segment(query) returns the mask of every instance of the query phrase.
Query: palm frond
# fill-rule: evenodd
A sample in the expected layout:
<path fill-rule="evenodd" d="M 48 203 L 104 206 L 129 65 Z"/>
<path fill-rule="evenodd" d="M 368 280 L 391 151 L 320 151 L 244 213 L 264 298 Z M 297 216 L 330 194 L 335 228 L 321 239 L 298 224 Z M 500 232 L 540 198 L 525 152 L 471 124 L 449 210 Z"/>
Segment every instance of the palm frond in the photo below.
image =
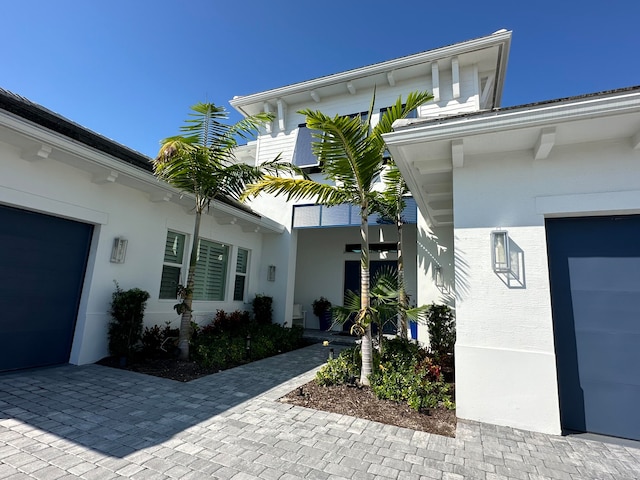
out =
<path fill-rule="evenodd" d="M 286 196 L 287 201 L 305 199 L 311 199 L 321 204 L 330 206 L 345 203 L 349 200 L 344 191 L 338 187 L 319 183 L 312 180 L 295 178 L 277 177 L 269 175 L 265 175 L 262 179 L 257 182 L 248 185 L 241 197 L 241 200 L 256 196 L 263 193 Z"/>

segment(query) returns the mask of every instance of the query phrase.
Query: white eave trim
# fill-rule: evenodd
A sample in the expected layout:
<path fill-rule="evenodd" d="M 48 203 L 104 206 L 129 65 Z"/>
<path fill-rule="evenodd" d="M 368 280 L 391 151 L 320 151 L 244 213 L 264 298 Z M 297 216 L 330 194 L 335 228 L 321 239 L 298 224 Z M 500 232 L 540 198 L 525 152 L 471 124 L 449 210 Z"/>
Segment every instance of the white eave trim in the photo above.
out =
<path fill-rule="evenodd" d="M 640 90 L 599 97 L 591 97 L 558 103 L 544 104 L 539 106 L 523 107 L 517 110 L 488 112 L 482 115 L 475 115 L 437 122 L 431 122 L 425 126 L 415 123 L 405 127 L 400 123 L 395 127 L 401 129 L 382 135 L 388 145 L 400 146 L 421 141 L 426 138 L 430 141 L 450 139 L 471 135 L 510 130 L 527 127 L 554 124 L 561 122 L 600 117 L 630 112 L 640 111 Z"/>
<path fill-rule="evenodd" d="M 284 97 L 288 95 L 301 93 L 319 88 L 391 71 L 419 64 L 432 62 L 440 59 L 467 53 L 477 50 L 500 45 L 505 45 L 499 61 L 503 76 L 506 64 L 512 31 L 500 31 L 491 35 L 424 52 L 395 59 L 331 75 L 250 95 L 234 97 L 229 103 L 235 108 L 242 111 L 243 106 L 271 100 L 277 97 Z"/>
<path fill-rule="evenodd" d="M 57 150 L 72 155 L 86 163 L 88 171 L 95 174 L 97 170 L 103 170 L 112 174 L 114 182 L 125 176 L 135 180 L 135 184 L 141 187 L 136 189 L 156 197 L 161 194 L 166 195 L 168 200 L 185 206 L 185 200 L 195 203 L 195 198 L 190 194 L 185 193 L 160 180 L 151 173 L 135 166 L 124 162 L 111 155 L 90 147 L 17 116 L 4 111 L 0 110 L 0 124 L 38 143 L 53 147 Z M 251 224 L 264 233 L 281 233 L 285 230 L 284 226 L 270 219 L 260 216 L 256 216 L 222 202 L 214 200 L 211 205 L 211 210 L 221 211 L 242 219 L 245 224 Z M 128 184 L 128 188 L 135 188 Z"/>

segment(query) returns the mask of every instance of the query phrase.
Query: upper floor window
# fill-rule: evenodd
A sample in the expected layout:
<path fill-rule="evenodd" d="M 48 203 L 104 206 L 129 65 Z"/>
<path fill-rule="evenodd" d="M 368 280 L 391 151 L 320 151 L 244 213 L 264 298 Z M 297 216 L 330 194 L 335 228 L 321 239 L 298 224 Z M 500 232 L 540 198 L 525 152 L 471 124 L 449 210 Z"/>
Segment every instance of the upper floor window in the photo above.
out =
<path fill-rule="evenodd" d="M 177 299 L 177 287 L 182 281 L 182 273 L 184 258 L 186 235 L 172 231 L 168 231 L 166 240 L 161 281 L 159 299 Z"/>

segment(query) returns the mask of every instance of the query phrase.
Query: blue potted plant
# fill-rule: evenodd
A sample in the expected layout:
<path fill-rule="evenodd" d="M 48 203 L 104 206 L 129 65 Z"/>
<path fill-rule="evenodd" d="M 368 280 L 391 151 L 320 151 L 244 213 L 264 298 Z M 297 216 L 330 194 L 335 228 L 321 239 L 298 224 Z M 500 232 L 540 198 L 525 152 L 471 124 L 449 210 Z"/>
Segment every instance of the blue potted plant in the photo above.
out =
<path fill-rule="evenodd" d="M 332 305 L 330 301 L 322 296 L 318 299 L 314 300 L 312 304 L 313 312 L 319 319 L 319 329 L 324 331 L 328 330 L 331 326 L 331 309 Z"/>

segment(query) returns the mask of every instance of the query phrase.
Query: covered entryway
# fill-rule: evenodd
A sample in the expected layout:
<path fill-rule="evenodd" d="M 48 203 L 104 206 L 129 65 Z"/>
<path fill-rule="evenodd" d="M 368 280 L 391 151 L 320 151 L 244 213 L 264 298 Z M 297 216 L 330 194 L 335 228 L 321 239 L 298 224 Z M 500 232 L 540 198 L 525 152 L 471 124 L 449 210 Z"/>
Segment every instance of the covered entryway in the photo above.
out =
<path fill-rule="evenodd" d="M 0 337 L 2 344 L 0 351 L 0 371 L 67 363 L 69 358 L 93 228 L 91 225 L 33 212 L 0 206 Z"/>
<path fill-rule="evenodd" d="M 640 440 L 640 326 L 640 215 L 578 218 L 551 218 L 546 220 L 555 344 L 562 426 L 563 430 L 589 432 Z"/>

